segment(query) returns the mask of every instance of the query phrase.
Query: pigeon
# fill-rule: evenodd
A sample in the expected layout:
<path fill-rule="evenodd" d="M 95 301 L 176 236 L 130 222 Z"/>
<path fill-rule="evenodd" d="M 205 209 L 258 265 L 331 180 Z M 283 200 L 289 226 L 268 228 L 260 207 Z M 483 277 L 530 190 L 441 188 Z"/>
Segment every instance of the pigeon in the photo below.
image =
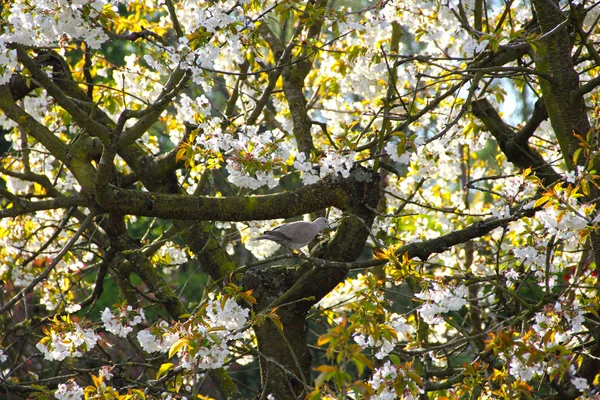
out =
<path fill-rule="evenodd" d="M 256 237 L 250 240 L 271 240 L 287 248 L 292 254 L 294 250 L 299 250 L 310 243 L 323 229 L 330 228 L 328 219 L 321 217 L 312 222 L 300 221 L 284 224 L 270 231 L 266 231 L 263 235 Z"/>

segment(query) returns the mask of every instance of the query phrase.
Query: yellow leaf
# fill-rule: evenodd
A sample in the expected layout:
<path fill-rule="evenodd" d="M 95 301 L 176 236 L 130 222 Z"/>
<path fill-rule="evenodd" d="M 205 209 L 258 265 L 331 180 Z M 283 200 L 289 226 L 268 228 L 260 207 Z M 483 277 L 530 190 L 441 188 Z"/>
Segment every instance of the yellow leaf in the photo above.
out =
<path fill-rule="evenodd" d="M 590 194 L 590 190 L 589 183 L 584 179 L 581 180 L 581 184 L 582 192 L 587 196 L 591 195 Z"/>
<path fill-rule="evenodd" d="M 306 400 L 319 400 L 322 398 L 319 390 L 317 389 L 316 389 L 310 393 L 306 396 Z M 317 386 L 318 388 L 318 385 Z"/>
<path fill-rule="evenodd" d="M 282 322 L 281 324 L 280 318 L 277 314 L 271 313 L 268 317 L 276 326 L 280 331 L 283 331 L 284 328 Z"/>
<path fill-rule="evenodd" d="M 375 249 L 373 256 L 376 260 L 387 260 L 388 258 L 385 249 Z"/>
<path fill-rule="evenodd" d="M 379 326 L 382 331 L 382 335 L 383 333 L 384 337 L 388 337 L 388 336 L 395 339 L 398 339 L 397 335 L 397 331 L 393 328 L 387 325 L 383 324 L 382 324 Z"/>
<path fill-rule="evenodd" d="M 534 203 L 534 208 L 538 208 L 537 207 L 542 205 L 546 203 L 549 199 L 549 197 L 545 196 L 544 196 L 540 198 Z"/>
<path fill-rule="evenodd" d="M 325 373 L 334 372 L 338 369 L 337 368 L 336 366 L 326 365 L 321 365 L 315 368 L 314 369 L 314 370 Z"/>
<path fill-rule="evenodd" d="M 163 363 L 160 368 L 156 374 L 156 378 L 154 379 L 159 379 L 164 375 L 175 366 L 174 365 L 173 363 Z"/>
<path fill-rule="evenodd" d="M 423 387 L 423 382 L 421 377 L 413 371 L 406 371 L 406 375 L 408 376 L 421 387 Z"/>
<path fill-rule="evenodd" d="M 103 14 L 112 19 L 117 19 L 118 17 L 118 15 L 113 11 L 111 6 L 107 4 L 108 5 L 104 5 L 102 9 L 102 14 Z"/>
<path fill-rule="evenodd" d="M 247 291 L 242 293 L 242 296 L 241 296 L 244 301 L 250 305 L 253 305 L 257 303 L 256 299 L 252 296 L 253 289 Z"/>
<path fill-rule="evenodd" d="M 198 394 L 197 397 L 198 399 L 203 400 L 214 400 L 216 399 L 212 397 L 207 395 Z"/>
<path fill-rule="evenodd" d="M 175 342 L 170 348 L 168 358 L 171 358 L 175 354 L 181 349 L 188 344 L 188 339 L 182 338 Z"/>
<path fill-rule="evenodd" d="M 583 151 L 583 149 L 582 148 L 578 148 L 574 153 L 573 158 L 573 163 L 576 164 L 578 163 L 578 160 Z"/>
<path fill-rule="evenodd" d="M 518 391 L 525 392 L 533 392 L 533 387 L 532 387 L 525 382 L 521 381 L 520 381 L 516 384 L 516 388 Z"/>
<path fill-rule="evenodd" d="M 332 338 L 330 335 L 320 335 L 317 341 L 317 346 L 321 346 L 330 342 Z"/>
<path fill-rule="evenodd" d="M 181 388 L 183 385 L 183 375 L 180 374 L 176 376 L 175 381 L 175 390 L 176 392 L 180 392 Z"/>
<path fill-rule="evenodd" d="M 97 389 L 95 387 L 91 386 L 87 386 L 84 390 L 85 397 L 86 399 L 91 395 L 95 394 Z"/>
<path fill-rule="evenodd" d="M 506 375 L 505 373 L 497 369 L 494 369 L 494 370 L 490 378 L 491 378 L 492 381 L 499 380 L 504 380 L 504 379 Z"/>
<path fill-rule="evenodd" d="M 183 159 L 185 159 L 186 149 L 187 148 L 183 147 L 179 149 L 176 154 L 176 162 L 178 162 Z"/>
<path fill-rule="evenodd" d="M 99 389 L 100 389 L 102 385 L 103 379 L 92 374 L 91 375 L 92 379 L 95 387 Z"/>
<path fill-rule="evenodd" d="M 471 122 L 465 126 L 465 127 L 462 132 L 462 135 L 465 136 L 474 129 L 475 125 L 473 122 Z"/>
<path fill-rule="evenodd" d="M 138 389 L 131 389 L 128 391 L 132 394 L 137 395 L 137 397 L 143 400 L 147 399 L 146 398 L 145 395 L 143 391 Z"/>

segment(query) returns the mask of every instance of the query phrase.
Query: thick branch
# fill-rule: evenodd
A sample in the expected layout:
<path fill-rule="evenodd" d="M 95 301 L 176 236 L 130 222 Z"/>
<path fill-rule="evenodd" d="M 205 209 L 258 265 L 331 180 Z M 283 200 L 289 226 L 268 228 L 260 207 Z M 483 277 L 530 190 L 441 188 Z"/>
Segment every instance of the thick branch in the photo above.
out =
<path fill-rule="evenodd" d="M 25 49 L 17 44 L 16 48 L 19 61 L 29 70 L 35 80 L 66 110 L 80 126 L 87 128 L 93 135 L 102 139 L 107 137 L 110 134 L 108 128 L 97 122 L 81 109 L 69 98 L 63 92 L 48 76 L 36 63 L 33 59 L 29 57 Z"/>
<path fill-rule="evenodd" d="M 223 398 L 230 400 L 239 400 L 243 399 L 242 395 L 237 389 L 233 381 L 224 368 L 219 368 L 217 369 L 211 369 L 208 373 L 211 378 L 218 388 Z"/>
<path fill-rule="evenodd" d="M 26 133 L 34 138 L 44 146 L 57 159 L 64 163 L 73 174 L 79 183 L 84 189 L 89 190 L 93 184 L 95 171 L 87 159 L 87 155 L 80 151 L 74 148 L 70 148 L 45 127 L 34 118 L 15 103 L 10 92 L 8 85 L 0 85 L 0 109 L 12 120 L 18 124 Z"/>
<path fill-rule="evenodd" d="M 111 185 L 97 194 L 97 202 L 106 211 L 132 215 L 160 217 L 165 219 L 240 221 L 281 218 L 291 217 L 320 210 L 332 206 L 347 210 L 352 200 L 354 186 L 353 182 L 370 179 L 370 174 L 361 168 L 356 168 L 349 178 L 343 179 L 338 176 L 333 175 L 313 185 L 306 186 L 287 192 L 265 195 L 238 197 L 199 197 L 180 194 L 151 193 L 119 188 Z"/>
<path fill-rule="evenodd" d="M 210 227 L 205 224 L 186 221 L 173 221 L 174 225 L 177 229 L 189 248 L 200 262 L 203 268 L 211 277 L 214 281 L 221 281 L 229 276 L 239 267 L 214 237 Z"/>
<path fill-rule="evenodd" d="M 541 98 L 536 101 L 533 112 L 530 118 L 522 128 L 516 133 L 515 138 L 517 143 L 522 144 L 526 144 L 533 135 L 541 123 L 548 118 L 548 113 L 542 98 Z"/>
<path fill-rule="evenodd" d="M 19 101 L 26 96 L 31 92 L 39 86 L 34 82 L 29 82 L 20 74 L 15 74 L 11 76 L 9 83 L 10 90 L 15 101 Z"/>
<path fill-rule="evenodd" d="M 408 244 L 401 247 L 396 251 L 397 257 L 401 259 L 405 253 L 411 259 L 416 257 L 424 261 L 433 255 L 445 252 L 455 246 L 483 236 L 499 227 L 505 227 L 509 223 L 525 217 L 532 217 L 537 210 L 530 209 L 522 211 L 515 212 L 509 217 L 499 219 L 494 217 L 479 221 L 465 228 L 434 239 Z M 283 295 L 277 298 L 268 308 L 275 307 L 303 299 L 311 304 L 315 303 L 320 299 L 308 299 L 314 293 L 319 281 L 315 279 L 315 273 L 320 270 L 335 270 L 344 272 L 355 269 L 369 268 L 386 264 L 389 260 L 383 259 L 375 259 L 366 261 L 342 262 L 327 260 L 319 258 L 309 257 L 310 262 L 316 267 L 312 271 L 301 278 Z"/>
<path fill-rule="evenodd" d="M 171 75 L 167 83 L 154 103 L 149 105 L 146 109 L 136 112 L 135 116 L 141 118 L 131 127 L 126 129 L 118 144 L 119 148 L 127 147 L 132 144 L 138 139 L 157 121 L 161 114 L 167 107 L 171 103 L 172 99 L 176 96 L 185 88 L 191 73 L 178 67 Z"/>
<path fill-rule="evenodd" d="M 293 66 L 284 68 L 283 75 L 283 88 L 285 96 L 289 106 L 293 124 L 293 133 L 296 139 L 298 150 L 304 153 L 309 157 L 311 152 L 315 150 L 311 134 L 311 120 L 307 113 L 306 106 L 307 102 L 303 92 L 304 84 L 304 80 L 310 71 L 312 64 L 312 60 L 308 59 L 303 59 Z M 302 18 L 314 18 L 314 22 L 309 26 L 307 34 L 308 40 L 314 39 L 320 32 L 322 26 L 324 13 L 317 17 L 316 14 L 327 5 L 327 0 L 316 0 L 313 5 L 310 1 Z M 312 16 L 309 15 L 309 8 L 316 13 Z"/>
<path fill-rule="evenodd" d="M 573 167 L 573 156 L 579 145 L 574 133 L 585 136 L 591 127 L 586 113 L 584 100 L 582 95 L 574 97 L 571 95 L 579 91 L 579 76 L 573 65 L 571 55 L 571 39 L 565 23 L 566 19 L 556 1 L 547 0 L 533 0 L 533 4 L 537 14 L 537 18 L 543 34 L 542 40 L 543 50 L 535 53 L 536 70 L 552 75 L 553 83 L 540 78 L 540 84 L 550 119 L 568 167 Z"/>
<path fill-rule="evenodd" d="M 28 214 L 33 212 L 53 209 L 62 208 L 66 208 L 82 206 L 86 206 L 88 202 L 86 198 L 82 196 L 74 196 L 72 197 L 59 197 L 49 200 L 38 201 L 32 202 L 20 199 L 19 204 L 13 204 L 13 208 L 11 208 L 0 210 L 0 219 L 8 217 L 15 217 L 19 215 Z"/>
<path fill-rule="evenodd" d="M 0 108 L 6 115 L 9 118 L 21 126 L 27 134 L 33 137 L 51 152 L 55 158 L 65 163 L 68 163 L 67 154 L 68 152 L 67 145 L 61 141 L 54 135 L 48 129 L 15 103 L 10 92 L 8 85 L 0 85 Z"/>
<path fill-rule="evenodd" d="M 480 119 L 496 140 L 509 161 L 519 168 L 532 168 L 544 183 L 548 185 L 558 180 L 560 176 L 543 158 L 538 152 L 530 147 L 526 140 L 531 131 L 533 131 L 537 121 L 540 120 L 541 112 L 535 113 L 533 117 L 520 132 L 518 136 L 514 134 L 513 130 L 503 121 L 498 113 L 490 103 L 485 99 L 480 99 L 472 102 L 472 111 L 475 116 Z"/>
<path fill-rule="evenodd" d="M 184 36 L 184 33 L 178 20 L 176 10 L 173 4 L 172 0 L 166 0 L 165 4 L 166 3 L 173 26 L 176 34 L 179 38 Z"/>

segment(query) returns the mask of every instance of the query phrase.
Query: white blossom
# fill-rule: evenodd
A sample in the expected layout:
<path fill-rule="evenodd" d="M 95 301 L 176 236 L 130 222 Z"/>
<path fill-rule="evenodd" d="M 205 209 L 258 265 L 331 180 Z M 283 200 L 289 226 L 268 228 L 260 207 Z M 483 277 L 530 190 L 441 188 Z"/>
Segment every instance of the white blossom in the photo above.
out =
<path fill-rule="evenodd" d="M 59 384 L 57 389 L 54 394 L 54 397 L 59 400 L 78 400 L 83 398 L 84 390 L 72 380 L 65 384 Z"/>
<path fill-rule="evenodd" d="M 82 351 L 88 351 L 94 347 L 100 338 L 92 329 L 83 329 L 79 324 L 75 323 L 70 328 L 70 330 L 60 331 L 53 329 L 50 334 L 50 340 L 44 341 L 40 341 L 36 346 L 44 355 L 44 359 L 61 361 L 68 357 L 80 357 L 83 355 Z"/>
<path fill-rule="evenodd" d="M 115 316 L 108 307 L 105 308 L 101 317 L 103 323 L 106 330 L 120 337 L 126 337 L 129 333 L 133 331 L 133 327 L 145 321 L 143 309 L 140 309 L 134 312 L 131 306 L 127 306 L 119 311 L 119 315 Z"/>
<path fill-rule="evenodd" d="M 414 296 L 428 301 L 420 306 L 418 310 L 426 323 L 431 324 L 441 323 L 444 320 L 438 315 L 447 312 L 460 310 L 467 302 L 465 299 L 468 293 L 468 289 L 463 285 L 453 289 L 451 288 L 441 288 L 434 284 L 434 288 L 426 292 L 414 294 L 416 295 Z"/>
<path fill-rule="evenodd" d="M 589 386 L 589 385 L 586 379 L 584 378 L 579 377 L 575 377 L 571 379 L 571 383 L 575 386 L 577 390 L 582 391 L 587 390 Z"/>

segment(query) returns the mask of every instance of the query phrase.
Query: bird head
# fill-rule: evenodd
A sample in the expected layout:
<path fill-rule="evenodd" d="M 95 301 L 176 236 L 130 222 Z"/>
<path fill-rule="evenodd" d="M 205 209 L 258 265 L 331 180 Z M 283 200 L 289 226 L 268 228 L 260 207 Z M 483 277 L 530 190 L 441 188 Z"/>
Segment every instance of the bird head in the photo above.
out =
<path fill-rule="evenodd" d="M 321 231 L 326 228 L 330 229 L 330 227 L 328 219 L 323 217 L 320 217 L 313 221 L 313 224 L 317 227 L 319 231 Z"/>

